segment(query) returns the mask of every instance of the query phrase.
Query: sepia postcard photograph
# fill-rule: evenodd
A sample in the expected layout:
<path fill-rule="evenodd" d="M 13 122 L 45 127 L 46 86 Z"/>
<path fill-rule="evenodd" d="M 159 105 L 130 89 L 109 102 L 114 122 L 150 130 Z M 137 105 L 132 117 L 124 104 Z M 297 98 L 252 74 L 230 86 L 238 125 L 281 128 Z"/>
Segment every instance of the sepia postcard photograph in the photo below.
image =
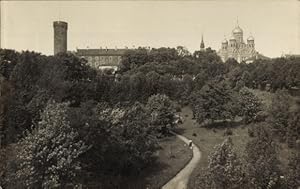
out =
<path fill-rule="evenodd" d="M 300 189 L 300 0 L 83 0 L 0 0 L 0 189 Z"/>

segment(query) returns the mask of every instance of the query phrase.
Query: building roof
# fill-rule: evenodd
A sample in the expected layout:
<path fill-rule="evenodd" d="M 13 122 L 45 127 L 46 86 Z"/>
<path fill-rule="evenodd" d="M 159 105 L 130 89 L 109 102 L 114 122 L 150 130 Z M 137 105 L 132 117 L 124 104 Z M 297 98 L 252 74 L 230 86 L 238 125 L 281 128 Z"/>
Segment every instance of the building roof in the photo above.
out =
<path fill-rule="evenodd" d="M 202 49 L 206 48 L 205 47 L 203 37 L 203 36 L 202 34 L 200 47 Z"/>
<path fill-rule="evenodd" d="M 252 36 L 250 36 L 246 39 L 249 41 L 254 41 L 254 37 Z"/>
<path fill-rule="evenodd" d="M 221 42 L 224 43 L 228 43 L 227 39 L 226 38 Z"/>
<path fill-rule="evenodd" d="M 77 49 L 76 55 L 77 54 L 79 56 L 121 56 L 129 49 Z"/>
<path fill-rule="evenodd" d="M 300 58 L 300 54 L 285 54 L 284 57 L 289 58 L 293 57 L 296 58 Z"/>
<path fill-rule="evenodd" d="M 232 40 L 236 40 L 234 36 L 231 36 L 229 40 L 232 41 Z"/>
<path fill-rule="evenodd" d="M 236 33 L 243 33 L 243 31 L 238 25 L 232 32 L 235 34 Z"/>

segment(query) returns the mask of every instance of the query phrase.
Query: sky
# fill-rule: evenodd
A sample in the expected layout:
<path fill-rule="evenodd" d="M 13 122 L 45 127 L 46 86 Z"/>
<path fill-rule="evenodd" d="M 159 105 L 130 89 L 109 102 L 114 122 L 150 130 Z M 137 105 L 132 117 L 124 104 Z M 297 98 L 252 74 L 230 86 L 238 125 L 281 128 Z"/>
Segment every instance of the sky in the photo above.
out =
<path fill-rule="evenodd" d="M 53 21 L 61 20 L 68 22 L 68 50 L 73 51 L 77 48 L 122 48 L 126 46 L 130 48 L 141 46 L 160 47 L 167 47 L 186 46 L 191 53 L 199 49 L 202 33 L 206 46 L 219 51 L 222 39 L 231 37 L 231 32 L 237 24 L 237 20 L 244 33 L 244 41 L 252 34 L 255 39 L 256 49 L 261 53 L 270 57 L 278 57 L 283 54 L 300 54 L 300 1 L 292 0 L 244 0 L 240 1 L 220 0 L 166 1 L 168 0 L 144 1 L 134 0 L 136 1 L 1 1 L 1 47 L 19 50 L 32 50 L 48 55 L 53 54 Z"/>

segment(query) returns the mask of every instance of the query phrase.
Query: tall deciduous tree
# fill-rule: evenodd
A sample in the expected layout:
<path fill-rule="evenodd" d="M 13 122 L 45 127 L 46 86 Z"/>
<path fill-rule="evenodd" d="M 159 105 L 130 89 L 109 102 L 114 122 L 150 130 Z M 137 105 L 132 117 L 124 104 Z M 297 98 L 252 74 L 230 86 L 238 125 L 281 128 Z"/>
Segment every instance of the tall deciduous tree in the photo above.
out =
<path fill-rule="evenodd" d="M 225 82 L 215 83 L 217 82 L 213 82 L 205 85 L 199 90 L 194 91 L 191 98 L 192 102 L 193 111 L 198 122 L 201 123 L 207 120 L 213 121 L 217 120 L 234 119 L 236 112 L 236 107 L 235 102 L 232 98 L 231 90 Z"/>
<path fill-rule="evenodd" d="M 174 121 L 175 119 L 174 115 L 175 113 L 175 109 L 172 101 L 165 95 L 158 94 L 150 97 L 149 98 L 146 107 L 148 111 L 151 116 L 151 124 L 152 124 L 156 127 L 157 131 L 163 134 L 167 134 L 168 130 L 174 126 Z"/>
<path fill-rule="evenodd" d="M 249 123 L 255 121 L 256 117 L 257 117 L 258 113 L 261 109 L 262 104 L 261 103 L 259 99 L 250 91 L 246 88 L 242 88 L 239 92 L 239 101 L 240 111 L 239 111 L 241 116 L 243 116 L 245 123 Z"/>
<path fill-rule="evenodd" d="M 239 158 L 234 151 L 232 142 L 230 138 L 227 138 L 222 144 L 215 146 L 215 151 L 210 155 L 208 168 L 205 171 L 205 173 L 198 182 L 200 187 L 200 188 L 204 189 L 208 188 L 215 189 L 236 189 L 243 188 L 245 181 L 243 167 L 241 162 Z"/>
<path fill-rule="evenodd" d="M 41 116 L 41 120 L 38 125 L 38 127 L 18 142 L 17 163 L 16 179 L 23 182 L 23 186 L 31 188 L 33 187 L 42 188 L 64 187 L 66 183 L 71 181 L 76 175 L 76 171 L 80 170 L 80 164 L 78 160 L 79 156 L 88 150 L 88 146 L 78 138 L 78 133 L 70 127 L 69 123 L 66 118 L 67 103 L 59 104 L 52 102 L 50 102 L 45 109 Z"/>
<path fill-rule="evenodd" d="M 286 136 L 287 145 L 292 148 L 292 147 L 296 147 L 297 140 L 299 140 L 300 138 L 300 114 L 299 107 L 295 112 L 291 113 L 288 123 L 287 131 Z"/>
<path fill-rule="evenodd" d="M 296 150 L 289 159 L 287 175 L 286 174 L 286 179 L 287 189 L 294 189 L 300 186 L 300 145 L 299 143 Z"/>
<path fill-rule="evenodd" d="M 249 142 L 246 147 L 246 163 L 247 161 L 246 170 L 250 188 L 266 188 L 271 189 L 280 187 L 281 184 L 279 179 L 280 173 L 279 165 L 280 163 L 278 159 L 277 146 L 272 137 L 272 132 L 268 129 L 266 125 L 260 125 L 256 130 L 256 135 L 255 133 L 256 138 Z"/>
<path fill-rule="evenodd" d="M 291 101 L 290 97 L 287 93 L 286 91 L 278 91 L 272 99 L 271 105 L 269 109 L 269 116 L 268 120 L 277 136 L 279 136 L 282 141 L 285 141 L 288 124 L 290 113 L 290 105 Z"/>

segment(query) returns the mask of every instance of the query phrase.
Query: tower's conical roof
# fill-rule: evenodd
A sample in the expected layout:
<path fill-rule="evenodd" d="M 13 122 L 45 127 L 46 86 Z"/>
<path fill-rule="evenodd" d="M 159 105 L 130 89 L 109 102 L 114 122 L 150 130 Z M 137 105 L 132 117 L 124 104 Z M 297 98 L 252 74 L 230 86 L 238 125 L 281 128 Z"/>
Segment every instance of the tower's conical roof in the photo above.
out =
<path fill-rule="evenodd" d="M 234 28 L 232 32 L 235 34 L 238 33 L 243 33 L 243 30 L 238 26 Z"/>
<path fill-rule="evenodd" d="M 202 34 L 200 47 L 202 49 L 206 48 L 205 47 L 203 39 L 203 35 Z"/>

